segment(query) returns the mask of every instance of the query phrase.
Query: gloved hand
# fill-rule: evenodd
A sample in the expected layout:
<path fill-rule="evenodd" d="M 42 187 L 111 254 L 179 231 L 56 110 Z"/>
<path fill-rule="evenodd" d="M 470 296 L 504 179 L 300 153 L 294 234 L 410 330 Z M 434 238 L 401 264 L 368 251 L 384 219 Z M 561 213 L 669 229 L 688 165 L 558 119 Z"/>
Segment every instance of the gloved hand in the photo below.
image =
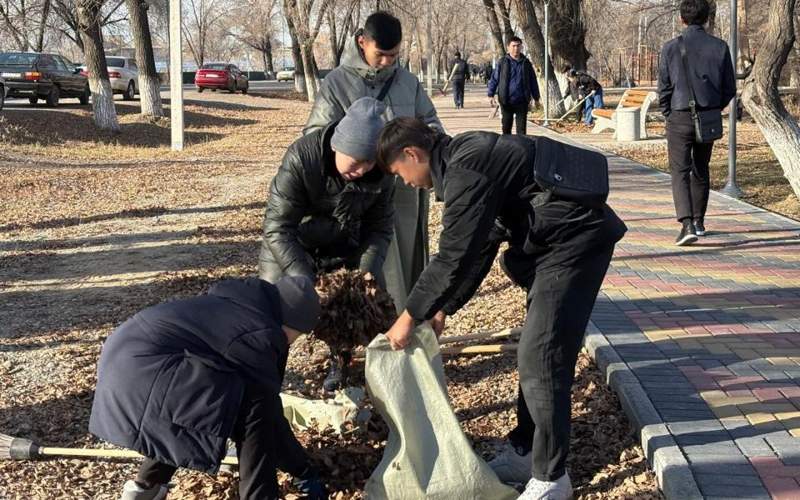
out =
<path fill-rule="evenodd" d="M 312 467 L 308 467 L 304 473 L 297 477 L 293 478 L 293 483 L 300 493 L 306 495 L 309 500 L 327 500 L 329 495 L 326 487 L 319 477 L 317 471 Z"/>

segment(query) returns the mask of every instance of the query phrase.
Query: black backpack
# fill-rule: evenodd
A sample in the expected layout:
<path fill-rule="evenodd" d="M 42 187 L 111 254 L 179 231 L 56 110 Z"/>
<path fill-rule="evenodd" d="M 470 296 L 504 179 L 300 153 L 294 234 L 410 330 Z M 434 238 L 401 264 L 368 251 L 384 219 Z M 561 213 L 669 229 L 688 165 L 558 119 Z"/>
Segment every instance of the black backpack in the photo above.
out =
<path fill-rule="evenodd" d="M 605 203 L 609 194 L 608 164 L 606 158 L 603 154 L 550 139 L 546 137 L 536 137 L 536 151 L 534 165 L 534 178 L 537 184 L 544 190 L 559 198 L 573 201 L 592 208 L 601 208 Z"/>

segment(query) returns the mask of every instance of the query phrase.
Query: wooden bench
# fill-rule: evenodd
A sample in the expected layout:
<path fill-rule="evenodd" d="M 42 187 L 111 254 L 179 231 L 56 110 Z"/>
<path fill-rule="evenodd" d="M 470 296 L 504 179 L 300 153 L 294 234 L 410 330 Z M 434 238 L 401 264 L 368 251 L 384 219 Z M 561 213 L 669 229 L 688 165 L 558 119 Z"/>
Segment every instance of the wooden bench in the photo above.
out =
<path fill-rule="evenodd" d="M 623 108 L 634 107 L 640 108 L 640 138 L 643 139 L 647 138 L 646 127 L 646 118 L 649 107 L 653 102 L 657 100 L 657 94 L 652 91 L 632 89 L 626 89 L 616 109 L 592 109 L 592 117 L 596 120 L 592 133 L 596 134 L 609 129 L 615 130 L 615 139 L 617 126 L 616 119 L 616 110 Z"/>

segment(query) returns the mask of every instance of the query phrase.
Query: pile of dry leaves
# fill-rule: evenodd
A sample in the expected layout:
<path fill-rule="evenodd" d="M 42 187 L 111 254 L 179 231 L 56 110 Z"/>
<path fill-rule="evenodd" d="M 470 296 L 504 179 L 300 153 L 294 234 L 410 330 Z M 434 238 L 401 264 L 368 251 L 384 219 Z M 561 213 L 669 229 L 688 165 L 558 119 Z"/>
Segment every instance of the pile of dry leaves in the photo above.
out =
<path fill-rule="evenodd" d="M 388 293 L 380 287 L 374 277 L 357 270 L 342 269 L 319 276 L 316 287 L 321 299 L 322 311 L 319 322 L 312 335 L 323 341 L 335 352 L 349 351 L 356 347 L 365 346 L 378 334 L 384 332 L 390 327 L 396 316 L 394 304 Z"/>

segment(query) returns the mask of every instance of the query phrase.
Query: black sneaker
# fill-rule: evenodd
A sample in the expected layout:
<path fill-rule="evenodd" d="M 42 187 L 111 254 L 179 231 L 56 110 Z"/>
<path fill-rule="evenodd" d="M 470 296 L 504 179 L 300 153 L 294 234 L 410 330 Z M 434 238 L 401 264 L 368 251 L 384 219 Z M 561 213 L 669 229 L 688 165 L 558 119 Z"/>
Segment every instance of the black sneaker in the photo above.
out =
<path fill-rule="evenodd" d="M 693 224 L 691 220 L 686 220 L 688 221 L 684 222 L 681 230 L 675 242 L 676 245 L 679 246 L 689 245 L 697 241 L 698 238 Z"/>
<path fill-rule="evenodd" d="M 706 230 L 704 224 L 704 220 L 702 219 L 698 219 L 694 221 L 694 226 L 695 232 L 697 236 L 705 236 L 706 234 Z"/>
<path fill-rule="evenodd" d="M 350 360 L 350 353 L 342 353 L 338 355 L 331 355 L 329 372 L 323 383 L 323 389 L 325 392 L 332 393 L 345 386 L 348 376 L 348 367 Z"/>

